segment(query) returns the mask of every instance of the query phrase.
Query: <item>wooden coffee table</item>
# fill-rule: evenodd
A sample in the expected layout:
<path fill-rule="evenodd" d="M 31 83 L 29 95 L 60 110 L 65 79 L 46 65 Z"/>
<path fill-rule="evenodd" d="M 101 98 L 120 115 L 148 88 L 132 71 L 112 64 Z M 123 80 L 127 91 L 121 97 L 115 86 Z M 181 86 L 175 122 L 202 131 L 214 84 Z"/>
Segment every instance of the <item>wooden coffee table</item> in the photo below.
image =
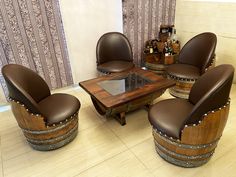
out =
<path fill-rule="evenodd" d="M 122 125 L 126 125 L 125 113 L 139 108 L 145 106 L 149 107 L 156 98 L 163 94 L 166 89 L 175 85 L 175 81 L 169 80 L 150 71 L 143 70 L 140 68 L 134 68 L 126 72 L 112 74 L 81 82 L 79 84 L 86 92 L 90 94 L 93 103 L 95 107 L 99 114 L 109 116 L 114 116 Z"/>

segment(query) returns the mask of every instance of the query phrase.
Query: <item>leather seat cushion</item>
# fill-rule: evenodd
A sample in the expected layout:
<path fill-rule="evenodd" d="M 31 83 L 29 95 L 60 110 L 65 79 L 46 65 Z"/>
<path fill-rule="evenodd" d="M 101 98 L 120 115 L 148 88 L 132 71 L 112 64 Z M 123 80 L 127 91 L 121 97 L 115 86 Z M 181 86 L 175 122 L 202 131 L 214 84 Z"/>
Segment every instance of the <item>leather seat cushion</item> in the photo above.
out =
<path fill-rule="evenodd" d="M 201 76 L 199 68 L 195 66 L 186 64 L 172 64 L 174 65 L 170 65 L 167 69 L 167 73 L 170 75 L 175 76 L 180 78 L 189 79 L 197 79 Z"/>
<path fill-rule="evenodd" d="M 68 118 L 74 114 L 78 111 L 80 107 L 80 103 L 78 99 L 75 97 L 71 95 L 59 93 L 55 94 L 53 94 L 50 96 L 44 99 L 38 103 L 40 111 L 41 111 L 42 115 L 46 117 L 47 124 L 50 125 L 58 123 L 65 120 L 67 118 Z"/>
<path fill-rule="evenodd" d="M 192 110 L 193 106 L 191 103 L 184 99 L 168 99 L 159 102 L 152 106 L 149 112 L 148 116 L 149 120 L 153 127 L 165 134 L 171 137 L 175 138 L 180 139 L 180 134 L 184 124 L 188 117 L 188 116 Z"/>
<path fill-rule="evenodd" d="M 130 69 L 134 67 L 134 64 L 132 62 L 122 61 L 110 61 L 105 63 L 104 63 L 97 66 L 97 69 L 102 72 L 107 72 L 111 73 L 122 72 Z"/>

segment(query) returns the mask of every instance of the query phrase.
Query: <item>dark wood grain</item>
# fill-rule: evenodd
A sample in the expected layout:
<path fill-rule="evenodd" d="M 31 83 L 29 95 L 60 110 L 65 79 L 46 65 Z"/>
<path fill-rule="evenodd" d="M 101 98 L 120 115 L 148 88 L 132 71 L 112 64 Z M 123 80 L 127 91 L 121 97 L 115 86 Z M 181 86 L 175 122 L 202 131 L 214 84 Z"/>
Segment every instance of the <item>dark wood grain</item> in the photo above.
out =
<path fill-rule="evenodd" d="M 67 144 L 74 139 L 77 134 L 78 130 L 78 116 L 77 112 L 74 116 L 68 118 L 61 122 L 53 125 L 47 125 L 46 120 L 46 118 L 41 115 L 38 115 L 32 114 L 27 110 L 25 106 L 23 106 L 16 102 L 12 101 L 11 100 L 11 105 L 12 111 L 16 119 L 19 126 L 22 130 L 28 142 L 34 149 L 44 151 L 56 149 L 61 147 Z"/>
<path fill-rule="evenodd" d="M 79 84 L 84 90 L 101 103 L 104 107 L 109 108 L 115 107 L 134 100 L 148 95 L 159 91 L 166 90 L 166 89 L 175 85 L 175 82 L 162 77 L 163 76 L 159 76 L 154 73 L 150 71 L 143 70 L 139 68 L 135 68 L 127 72 L 113 74 L 104 76 L 89 80 L 81 82 Z M 116 95 L 112 95 L 110 94 L 105 90 L 96 83 L 98 83 L 102 81 L 109 80 L 126 75 L 129 72 L 135 72 L 144 77 L 154 82 L 149 84 L 148 84 L 140 88 L 138 88 L 132 91 L 126 92 L 122 94 Z"/>

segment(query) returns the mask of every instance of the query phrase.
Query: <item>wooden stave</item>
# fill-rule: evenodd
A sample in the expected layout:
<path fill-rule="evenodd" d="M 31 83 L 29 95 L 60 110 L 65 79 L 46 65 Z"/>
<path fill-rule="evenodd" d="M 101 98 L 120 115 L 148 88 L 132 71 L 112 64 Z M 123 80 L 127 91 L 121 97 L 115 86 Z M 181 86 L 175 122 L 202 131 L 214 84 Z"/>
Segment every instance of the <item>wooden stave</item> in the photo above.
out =
<path fill-rule="evenodd" d="M 203 120 L 199 121 L 199 125 L 192 124 L 194 125 L 186 126 L 183 130 L 181 136 L 181 140 L 177 140 L 173 138 L 159 132 L 153 127 L 153 135 L 155 144 L 156 152 L 165 160 L 169 162 L 178 166 L 190 168 L 193 167 L 197 167 L 202 165 L 208 162 L 214 153 L 215 149 L 222 134 L 224 128 L 227 121 L 229 110 L 229 101 L 226 105 L 216 110 L 211 111 L 203 116 Z M 223 119 L 222 121 L 218 122 L 220 125 L 220 130 L 216 134 L 212 140 L 207 140 L 205 139 L 199 144 L 194 140 L 188 144 L 189 138 L 187 135 L 189 131 L 193 131 L 190 129 L 200 129 L 208 121 L 214 118 L 214 114 L 216 121 Z"/>
<path fill-rule="evenodd" d="M 209 161 L 213 154 L 217 145 L 215 142 L 213 146 L 207 146 L 204 148 L 197 148 L 195 149 L 194 150 L 194 146 L 190 146 L 187 148 L 177 146 L 175 147 L 172 145 L 168 143 L 164 145 L 156 139 L 155 140 L 155 144 L 156 152 L 165 160 L 169 162 L 178 166 L 185 167 L 197 167 L 202 165 Z M 177 149 L 178 149 L 178 152 L 173 151 L 175 150 L 167 149 L 171 146 L 172 146 Z M 189 153 L 184 153 L 184 151 L 186 151 Z M 199 152 L 203 152 L 204 153 L 199 153 Z M 190 152 L 190 153 L 188 152 L 189 150 Z M 191 147 L 193 147 L 193 148 L 190 148 Z"/>
<path fill-rule="evenodd" d="M 198 79 L 184 78 L 180 78 L 176 76 L 169 74 L 167 74 L 167 78 L 176 82 L 176 85 L 173 87 L 169 88 L 169 93 L 173 96 L 179 98 L 188 99 L 189 97 L 190 92 L 193 85 L 197 80 Z M 212 60 L 212 61 L 209 66 L 205 69 L 205 73 L 206 72 L 215 67 L 215 56 Z"/>
<path fill-rule="evenodd" d="M 18 101 L 12 100 L 14 99 L 9 99 L 11 104 L 12 110 L 13 113 L 16 119 L 19 126 L 23 132 L 24 136 L 25 136 L 27 141 L 32 148 L 41 151 L 45 151 L 57 149 L 69 143 L 70 142 L 77 136 L 78 132 L 78 112 L 63 121 L 56 124 L 50 125 L 46 125 L 45 118 L 38 114 L 34 114 L 29 111 L 25 106 Z M 29 124 L 35 120 L 37 122 L 32 126 Z M 29 121 L 30 119 L 30 122 L 26 122 Z"/>
<path fill-rule="evenodd" d="M 122 112 L 128 112 L 133 111 L 143 106 L 147 105 L 152 104 L 152 101 L 159 97 L 163 94 L 165 90 L 161 90 L 163 91 L 159 91 L 152 94 L 150 94 L 141 98 L 136 99 L 127 103 L 123 104 L 122 105 L 111 108 L 107 108 L 100 103 L 96 98 L 92 97 L 91 98 L 95 108 L 100 115 L 105 115 L 108 117 L 116 116 L 118 114 Z"/>
<path fill-rule="evenodd" d="M 188 99 L 189 95 L 190 92 L 192 87 L 195 82 L 196 81 L 187 80 L 187 79 L 185 80 L 175 80 L 176 84 L 174 87 L 169 88 L 169 93 L 173 96 L 179 98 Z"/>
<path fill-rule="evenodd" d="M 73 140 L 76 136 L 78 132 L 78 120 L 77 116 L 71 121 L 70 121 L 66 128 L 67 128 L 66 131 L 63 131 L 65 127 L 61 128 L 63 125 L 61 124 L 57 126 L 53 129 L 46 130 L 29 133 L 22 129 L 23 132 L 28 142 L 34 149 L 42 151 L 45 151 L 57 149 L 67 144 Z M 48 131 L 48 135 L 47 137 L 47 133 Z M 54 130 L 56 131 L 51 131 Z"/>
<path fill-rule="evenodd" d="M 72 141 L 74 140 L 78 133 L 78 126 L 77 129 L 73 132 L 69 135 L 71 136 L 66 136 L 68 137 L 60 141 L 56 142 L 55 142 L 52 144 L 44 144 L 46 143 L 42 144 L 33 143 L 29 141 L 28 140 L 27 138 L 28 143 L 33 149 L 41 151 L 48 151 L 57 149 L 62 147 L 68 144 Z"/>

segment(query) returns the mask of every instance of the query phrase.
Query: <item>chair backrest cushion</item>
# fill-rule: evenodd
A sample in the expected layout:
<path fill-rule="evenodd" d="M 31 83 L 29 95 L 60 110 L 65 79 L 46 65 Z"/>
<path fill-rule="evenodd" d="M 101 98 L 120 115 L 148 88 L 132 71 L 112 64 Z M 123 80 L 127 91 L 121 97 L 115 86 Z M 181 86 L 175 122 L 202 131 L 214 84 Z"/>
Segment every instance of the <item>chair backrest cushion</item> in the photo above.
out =
<path fill-rule="evenodd" d="M 133 61 L 133 57 L 132 50 L 130 43 L 126 36 L 125 37 L 122 33 L 116 32 L 108 32 L 110 33 L 106 33 L 103 35 L 101 37 L 98 41 L 96 49 L 97 65 L 110 61 L 118 60 Z"/>
<path fill-rule="evenodd" d="M 51 95 L 48 85 L 46 83 L 38 74 L 31 70 L 23 66 L 15 64 L 8 64 L 10 65 L 6 65 L 2 68 L 2 72 L 6 82 L 9 92 L 9 97 L 10 97 L 26 105 L 27 108 L 33 113 L 40 113 L 38 108 L 38 104 L 37 103 L 43 99 Z"/>
<path fill-rule="evenodd" d="M 215 34 L 209 32 L 205 32 L 198 35 L 189 40 L 183 47 L 179 55 L 179 63 L 188 64 L 193 65 L 199 68 L 202 75 L 205 71 L 206 67 L 208 67 L 211 63 L 212 62 L 215 55 L 215 50 L 217 42 L 217 38 Z"/>
<path fill-rule="evenodd" d="M 223 64 L 225 65 L 220 65 L 210 70 L 201 76 L 195 83 L 190 91 L 189 100 L 194 106 L 192 111 L 188 119 L 187 118 L 187 123 L 194 123 L 198 122 L 201 117 L 206 113 L 213 110 L 221 107 L 225 105 L 228 101 L 234 74 L 234 69 L 232 65 L 231 65 Z"/>

